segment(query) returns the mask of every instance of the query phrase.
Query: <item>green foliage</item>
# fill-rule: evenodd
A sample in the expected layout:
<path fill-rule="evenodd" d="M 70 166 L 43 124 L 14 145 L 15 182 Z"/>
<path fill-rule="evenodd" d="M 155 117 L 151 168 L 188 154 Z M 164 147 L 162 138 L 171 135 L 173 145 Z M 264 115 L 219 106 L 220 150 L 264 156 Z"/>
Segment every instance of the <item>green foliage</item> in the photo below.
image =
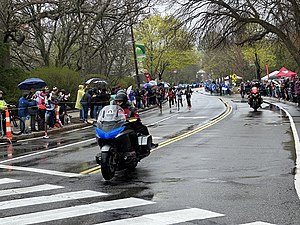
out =
<path fill-rule="evenodd" d="M 47 84 L 48 88 L 52 88 L 55 86 L 59 88 L 57 89 L 65 89 L 66 92 L 71 94 L 71 101 L 75 101 L 77 96 L 78 85 L 82 83 L 82 81 L 79 73 L 75 71 L 71 70 L 67 68 L 55 67 L 41 67 L 43 68 L 38 68 L 30 72 L 30 77 L 40 78 L 44 80 Z"/>
<path fill-rule="evenodd" d="M 4 98 L 7 103 L 17 105 L 19 99 L 23 92 L 18 88 L 18 84 L 29 77 L 29 74 L 24 72 L 23 70 L 17 69 L 12 69 L 8 70 L 0 70 L 0 75 L 1 79 L 0 88 L 4 93 Z"/>
<path fill-rule="evenodd" d="M 255 54 L 257 54 L 262 73 L 264 76 L 266 73 L 266 69 L 265 65 L 267 64 L 269 65 L 271 70 L 270 72 L 272 72 L 272 68 L 276 65 L 276 58 L 275 49 L 272 44 L 272 43 L 266 41 L 262 42 L 258 42 L 249 46 L 249 45 L 242 47 L 242 51 L 245 61 L 246 59 L 250 66 L 255 64 Z"/>
<path fill-rule="evenodd" d="M 129 76 L 125 77 L 122 77 L 117 84 L 121 86 L 121 88 L 127 88 L 132 85 L 134 88 L 135 84 L 136 86 L 134 78 Z"/>
<path fill-rule="evenodd" d="M 153 79 L 157 78 L 157 74 L 167 71 L 175 70 L 179 70 L 189 66 L 190 65 L 197 64 L 197 58 L 195 55 L 193 48 L 193 41 L 191 33 L 181 27 L 179 21 L 174 18 L 170 16 L 162 17 L 158 15 L 154 15 L 146 18 L 136 29 L 135 37 L 137 41 L 144 43 L 146 50 L 146 59 L 144 60 L 143 67 L 149 71 Z"/>

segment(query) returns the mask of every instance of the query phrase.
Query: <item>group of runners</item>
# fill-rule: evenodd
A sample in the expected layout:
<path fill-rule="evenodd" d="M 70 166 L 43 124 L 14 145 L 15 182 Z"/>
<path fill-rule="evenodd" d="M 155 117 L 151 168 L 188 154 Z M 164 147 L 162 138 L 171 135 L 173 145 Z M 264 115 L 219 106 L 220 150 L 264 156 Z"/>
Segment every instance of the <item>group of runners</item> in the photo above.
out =
<path fill-rule="evenodd" d="M 176 106 L 178 111 L 181 109 L 179 108 L 183 108 L 183 96 L 185 95 L 186 100 L 188 109 L 191 110 L 191 102 L 192 90 L 188 85 L 186 89 L 172 87 L 170 88 L 169 89 L 167 93 L 167 97 L 169 104 L 169 109 L 171 113 L 172 111 L 172 107 L 175 106 Z"/>

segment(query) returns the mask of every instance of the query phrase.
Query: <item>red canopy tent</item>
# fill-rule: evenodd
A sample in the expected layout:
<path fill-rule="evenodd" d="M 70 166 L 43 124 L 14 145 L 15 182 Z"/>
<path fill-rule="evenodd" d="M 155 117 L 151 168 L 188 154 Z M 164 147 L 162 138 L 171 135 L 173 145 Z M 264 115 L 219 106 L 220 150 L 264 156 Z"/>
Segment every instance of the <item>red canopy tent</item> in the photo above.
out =
<path fill-rule="evenodd" d="M 276 76 L 280 78 L 290 77 L 292 78 L 296 76 L 298 74 L 296 73 L 291 71 L 283 67 L 279 70 L 279 72 Z"/>

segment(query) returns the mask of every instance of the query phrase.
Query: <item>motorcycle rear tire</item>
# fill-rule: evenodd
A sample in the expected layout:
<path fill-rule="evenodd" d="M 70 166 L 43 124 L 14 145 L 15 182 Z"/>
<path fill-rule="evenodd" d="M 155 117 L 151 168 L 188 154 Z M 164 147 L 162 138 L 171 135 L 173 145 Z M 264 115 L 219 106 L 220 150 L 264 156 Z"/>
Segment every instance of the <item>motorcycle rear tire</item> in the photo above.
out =
<path fill-rule="evenodd" d="M 101 155 L 101 171 L 102 175 L 105 180 L 110 180 L 114 177 L 116 169 L 116 163 L 114 161 L 114 155 L 110 152 L 103 152 Z"/>

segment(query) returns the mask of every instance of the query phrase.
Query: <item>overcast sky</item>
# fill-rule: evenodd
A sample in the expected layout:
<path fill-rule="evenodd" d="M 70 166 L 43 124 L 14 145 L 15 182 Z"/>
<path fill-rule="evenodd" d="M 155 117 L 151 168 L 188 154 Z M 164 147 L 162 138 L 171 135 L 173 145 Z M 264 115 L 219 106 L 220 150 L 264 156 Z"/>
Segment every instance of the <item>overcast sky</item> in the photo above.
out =
<path fill-rule="evenodd" d="M 172 4 L 172 8 L 170 8 L 170 5 L 169 7 L 167 3 L 165 4 L 160 4 L 156 6 L 155 7 L 156 10 L 160 12 L 162 16 L 169 15 L 177 9 L 178 9 L 178 5 L 177 7 L 173 5 Z"/>

